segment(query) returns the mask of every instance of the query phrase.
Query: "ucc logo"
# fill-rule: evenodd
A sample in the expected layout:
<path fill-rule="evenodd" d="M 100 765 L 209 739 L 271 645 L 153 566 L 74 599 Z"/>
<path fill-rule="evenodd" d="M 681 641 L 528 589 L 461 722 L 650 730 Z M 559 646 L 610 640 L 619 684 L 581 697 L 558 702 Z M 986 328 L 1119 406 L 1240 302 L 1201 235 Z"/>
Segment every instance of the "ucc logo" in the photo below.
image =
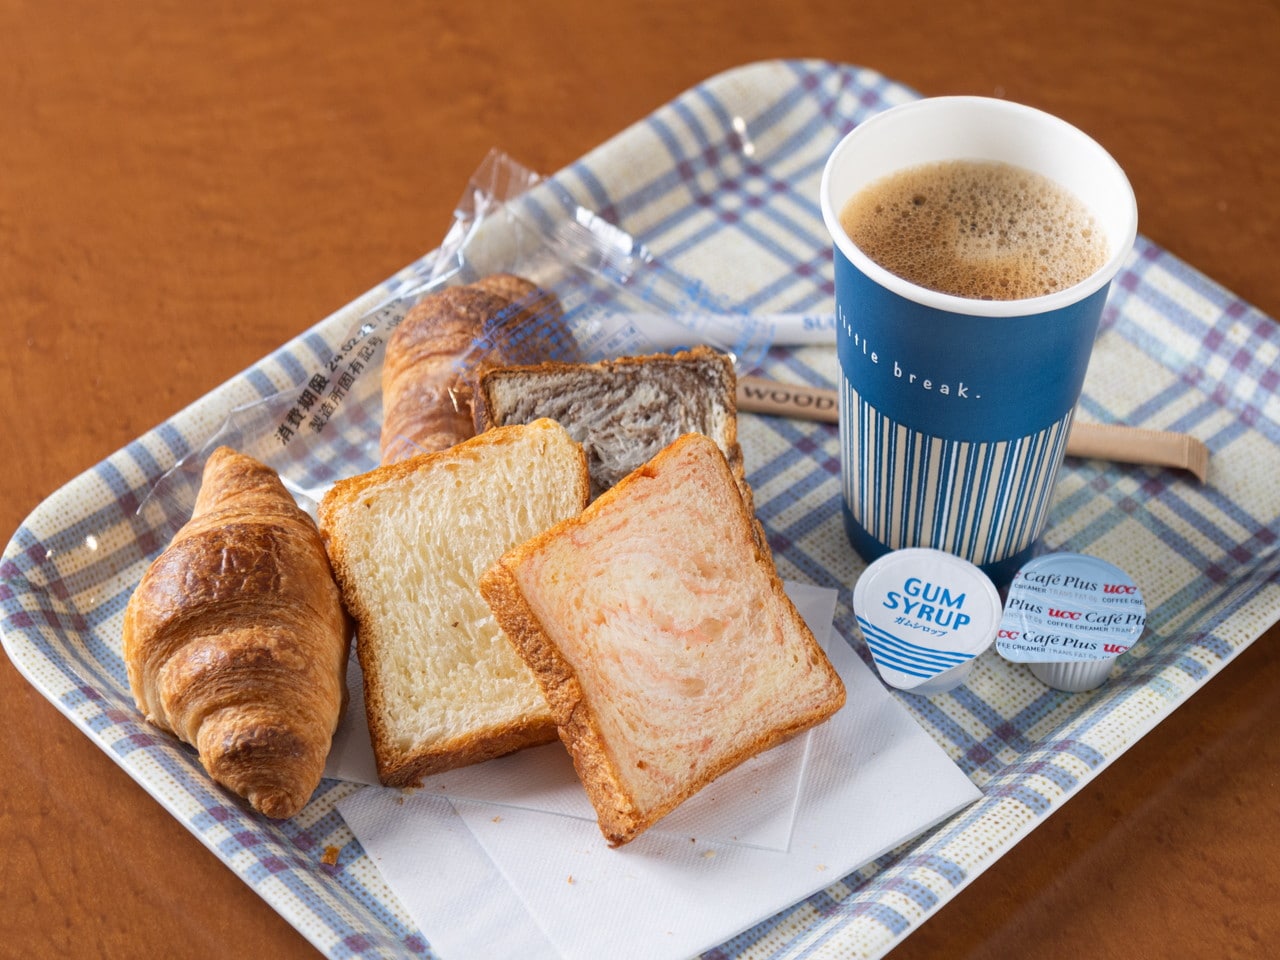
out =
<path fill-rule="evenodd" d="M 1048 613 L 1050 617 L 1061 619 L 1079 620 L 1082 614 L 1079 612 L 1053 608 L 1049 608 Z"/>
<path fill-rule="evenodd" d="M 1131 595 L 1136 593 L 1137 589 L 1135 585 L 1117 584 L 1103 584 L 1103 592 L 1107 594 L 1122 594 Z"/>
<path fill-rule="evenodd" d="M 998 630 L 998 639 L 1004 639 L 1017 640 L 1020 636 L 1020 631 L 1014 630 Z"/>
<path fill-rule="evenodd" d="M 1111 643 L 1103 644 L 1104 652 L 1117 654 L 1125 652 L 1127 648 L 1121 645 Z"/>

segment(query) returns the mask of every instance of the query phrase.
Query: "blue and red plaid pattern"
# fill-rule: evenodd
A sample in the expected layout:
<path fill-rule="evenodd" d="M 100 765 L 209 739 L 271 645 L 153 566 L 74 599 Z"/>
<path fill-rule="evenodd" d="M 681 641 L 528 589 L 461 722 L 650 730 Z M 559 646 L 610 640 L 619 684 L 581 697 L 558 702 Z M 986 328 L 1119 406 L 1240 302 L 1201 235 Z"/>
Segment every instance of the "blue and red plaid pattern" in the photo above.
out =
<path fill-rule="evenodd" d="M 991 652 L 979 659 L 966 685 L 930 699 L 901 695 L 904 705 L 983 791 L 983 799 L 929 832 L 710 952 L 709 957 L 881 956 L 1280 618 L 1280 397 L 1280 335 L 1276 323 L 1142 237 L 1109 300 L 1078 414 L 1083 419 L 1191 432 L 1213 451 L 1208 484 L 1171 471 L 1067 460 L 1051 506 L 1046 545 L 1101 556 L 1131 573 L 1149 603 L 1149 628 L 1100 690 L 1075 695 L 1054 691 Z M 412 266 L 78 478 L 41 505 L 15 534 L 0 562 L 0 622 L 8 655 L 36 687 L 318 948 L 331 958 L 431 956 L 430 948 L 333 808 L 356 785 L 325 780 L 303 813 L 284 824 L 261 818 L 208 780 L 191 751 L 141 722 L 130 697 L 118 639 L 125 602 L 144 569 L 169 539 L 173 517 L 162 510 L 136 512 L 158 477 L 217 433 L 233 408 L 305 386 L 363 313 L 423 275 L 426 261 Z M 735 310 L 762 314 L 830 312 L 833 288 L 830 250 L 817 205 L 817 185 L 827 153 L 854 123 L 916 94 L 872 71 L 814 60 L 754 64 L 713 77 L 554 176 L 555 185 L 644 243 L 662 265 Z M 838 445 L 835 426 L 743 414 L 739 431 L 758 511 L 784 577 L 839 589 L 836 629 L 869 661 L 849 600 L 861 563 L 848 547 L 841 522 Z M 831 387 L 836 381 L 834 346 L 772 348 L 759 364 L 763 375 Z"/>

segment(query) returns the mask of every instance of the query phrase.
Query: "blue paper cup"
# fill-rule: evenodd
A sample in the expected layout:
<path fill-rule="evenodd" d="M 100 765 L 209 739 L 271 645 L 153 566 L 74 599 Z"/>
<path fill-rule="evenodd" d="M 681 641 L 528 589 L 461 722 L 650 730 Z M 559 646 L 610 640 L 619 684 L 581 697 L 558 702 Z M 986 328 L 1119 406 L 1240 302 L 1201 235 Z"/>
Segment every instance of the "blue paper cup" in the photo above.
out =
<path fill-rule="evenodd" d="M 940 97 L 911 102 L 876 115 L 851 131 L 830 155 L 821 181 L 820 204 L 834 247 L 838 358 L 840 367 L 839 412 L 844 521 L 852 545 L 868 562 L 892 549 L 923 547 L 945 550 L 975 564 L 1002 586 L 1030 556 L 1042 530 L 1110 282 L 1130 253 L 1137 232 L 1136 202 L 1124 172 L 1105 150 L 1081 131 L 1042 111 L 1006 101 L 973 97 Z M 1084 281 L 1055 293 L 1022 300 L 977 300 L 946 294 L 912 284 L 876 264 L 849 239 L 839 222 L 846 201 L 864 187 L 899 169 L 948 160 L 1002 161 L 1049 177 L 1085 204 L 1108 239 L 1106 263 Z"/>

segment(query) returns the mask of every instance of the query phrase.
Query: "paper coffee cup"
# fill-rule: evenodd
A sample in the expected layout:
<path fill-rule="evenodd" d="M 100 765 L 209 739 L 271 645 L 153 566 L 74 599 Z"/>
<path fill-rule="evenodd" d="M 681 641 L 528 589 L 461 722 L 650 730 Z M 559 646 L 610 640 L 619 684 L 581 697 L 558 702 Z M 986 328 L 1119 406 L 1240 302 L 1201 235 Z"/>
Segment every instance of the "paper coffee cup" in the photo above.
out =
<path fill-rule="evenodd" d="M 1030 555 L 1043 525 L 1109 285 L 1131 250 L 1138 224 L 1132 188 L 1117 164 L 1093 139 L 1058 118 L 1026 106 L 988 98 L 946 97 L 915 101 L 878 114 L 852 130 L 831 153 L 821 181 L 820 205 L 834 248 L 843 516 L 851 544 L 868 560 L 904 547 L 939 548 L 977 564 L 1001 586 Z M 1020 300 L 971 300 L 913 284 L 881 267 L 851 241 L 839 222 L 841 210 L 852 196 L 884 176 L 909 167 L 951 160 L 999 161 L 1045 176 L 1082 201 L 1106 237 L 1106 262 L 1081 282 L 1051 294 Z"/>

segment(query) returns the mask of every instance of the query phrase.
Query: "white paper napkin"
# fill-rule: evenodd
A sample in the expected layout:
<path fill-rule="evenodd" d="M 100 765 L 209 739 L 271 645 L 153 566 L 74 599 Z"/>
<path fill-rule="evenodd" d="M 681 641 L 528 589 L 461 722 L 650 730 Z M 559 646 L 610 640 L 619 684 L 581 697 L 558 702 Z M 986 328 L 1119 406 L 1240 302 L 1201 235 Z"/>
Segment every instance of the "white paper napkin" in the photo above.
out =
<path fill-rule="evenodd" d="M 369 786 L 338 803 L 338 810 L 436 951 L 447 960 L 509 956 L 528 958 L 682 958 L 710 948 L 829 884 L 977 799 L 981 794 L 870 672 L 841 637 L 826 646 L 849 691 L 846 706 L 820 727 L 762 755 L 756 768 L 734 770 L 628 845 L 612 850 L 603 839 L 580 784 L 562 779 L 573 770 L 559 744 L 434 778 L 430 786 L 411 792 Z M 829 636 L 835 591 L 788 583 L 788 592 L 819 638 Z M 359 730 L 348 731 L 331 766 L 344 771 L 360 769 Z M 519 788 L 521 774 L 536 774 L 534 786 Z M 364 715 L 353 690 L 353 713 Z"/>

